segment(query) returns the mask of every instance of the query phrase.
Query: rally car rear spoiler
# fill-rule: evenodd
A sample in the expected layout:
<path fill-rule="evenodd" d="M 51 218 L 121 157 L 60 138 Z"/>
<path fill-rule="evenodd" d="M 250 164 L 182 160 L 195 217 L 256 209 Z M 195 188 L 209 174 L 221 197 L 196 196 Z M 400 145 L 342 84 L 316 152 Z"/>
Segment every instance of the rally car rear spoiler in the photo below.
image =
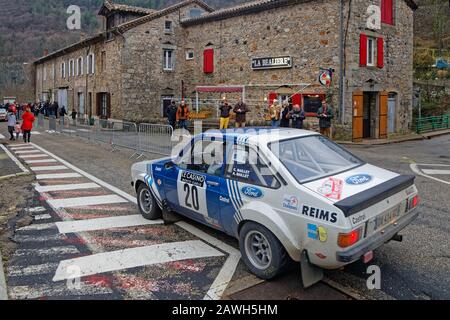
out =
<path fill-rule="evenodd" d="M 414 184 L 415 176 L 409 175 L 401 175 L 364 191 L 342 200 L 333 205 L 342 210 L 346 217 L 348 217 L 377 203 L 405 189 Z"/>

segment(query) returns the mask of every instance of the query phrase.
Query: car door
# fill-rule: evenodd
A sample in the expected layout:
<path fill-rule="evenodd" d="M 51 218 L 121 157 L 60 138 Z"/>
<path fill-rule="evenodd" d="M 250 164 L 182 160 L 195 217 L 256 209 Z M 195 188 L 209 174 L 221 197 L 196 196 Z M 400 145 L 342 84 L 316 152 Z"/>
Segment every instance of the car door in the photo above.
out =
<path fill-rule="evenodd" d="M 204 156 L 205 152 L 208 153 L 208 146 L 211 142 L 199 140 L 193 144 L 193 148 L 187 151 L 177 164 L 168 165 L 165 170 L 165 190 L 167 202 L 173 210 L 198 221 L 212 226 L 221 230 L 220 211 L 219 201 L 221 194 L 221 186 L 223 183 L 223 159 L 209 164 L 205 162 Z"/>

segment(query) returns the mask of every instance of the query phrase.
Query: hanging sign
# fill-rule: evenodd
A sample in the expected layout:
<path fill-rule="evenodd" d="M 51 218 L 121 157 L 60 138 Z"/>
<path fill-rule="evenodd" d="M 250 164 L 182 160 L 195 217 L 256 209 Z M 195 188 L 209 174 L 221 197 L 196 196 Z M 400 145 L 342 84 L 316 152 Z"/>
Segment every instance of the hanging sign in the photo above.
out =
<path fill-rule="evenodd" d="M 288 56 L 284 56 L 282 57 L 275 57 L 257 58 L 253 58 L 252 61 L 252 69 L 255 70 L 269 69 L 282 68 L 291 68 L 292 66 L 292 57 Z"/>

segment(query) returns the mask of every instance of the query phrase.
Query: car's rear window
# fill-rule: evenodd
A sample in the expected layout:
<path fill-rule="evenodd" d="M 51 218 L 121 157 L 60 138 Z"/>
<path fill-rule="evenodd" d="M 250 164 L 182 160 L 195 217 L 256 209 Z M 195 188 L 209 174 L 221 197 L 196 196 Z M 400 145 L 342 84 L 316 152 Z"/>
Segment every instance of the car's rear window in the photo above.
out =
<path fill-rule="evenodd" d="M 322 136 L 318 135 L 312 135 L 314 136 L 300 137 L 273 143 L 269 146 L 271 150 L 295 178 L 298 182 L 302 183 L 322 178 L 352 169 L 365 163 L 364 162 L 338 145 Z"/>

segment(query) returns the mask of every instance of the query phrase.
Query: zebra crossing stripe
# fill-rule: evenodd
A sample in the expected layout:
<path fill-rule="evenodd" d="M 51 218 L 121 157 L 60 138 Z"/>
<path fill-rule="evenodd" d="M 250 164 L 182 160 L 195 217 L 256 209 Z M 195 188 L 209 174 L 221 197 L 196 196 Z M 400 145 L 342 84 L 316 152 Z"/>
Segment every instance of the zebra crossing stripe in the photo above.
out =
<path fill-rule="evenodd" d="M 94 183 L 84 183 L 80 184 L 74 184 L 56 185 L 42 186 L 38 184 L 34 185 L 36 191 L 42 193 L 60 191 L 66 191 L 81 190 L 92 189 L 101 188 L 98 184 Z"/>
<path fill-rule="evenodd" d="M 62 170 L 69 169 L 65 166 L 62 165 L 58 166 L 45 166 L 31 167 L 30 169 L 33 171 L 38 172 L 45 171 Z"/>
<path fill-rule="evenodd" d="M 38 180 L 54 179 L 69 178 L 75 178 L 82 177 L 80 174 L 76 173 L 61 173 L 59 174 L 47 174 L 37 175 L 36 178 Z"/>
<path fill-rule="evenodd" d="M 96 274 L 126 269 L 190 259 L 194 259 L 223 256 L 224 254 L 203 242 L 199 240 L 193 240 L 191 241 L 177 242 L 154 245 L 101 253 L 83 257 L 61 261 L 53 279 L 54 282 L 68 279 L 72 279 Z M 71 269 L 72 266 L 77 266 L 79 272 L 74 274 Z"/>
<path fill-rule="evenodd" d="M 26 163 L 29 164 L 47 163 L 56 163 L 57 161 L 53 159 L 44 159 L 40 160 L 25 160 Z"/>
<path fill-rule="evenodd" d="M 85 206 L 108 204 L 124 203 L 128 201 L 116 195 L 107 195 L 105 196 L 100 196 L 82 197 L 76 198 L 56 199 L 52 199 L 46 200 L 50 205 L 55 208 L 65 208 Z"/>

